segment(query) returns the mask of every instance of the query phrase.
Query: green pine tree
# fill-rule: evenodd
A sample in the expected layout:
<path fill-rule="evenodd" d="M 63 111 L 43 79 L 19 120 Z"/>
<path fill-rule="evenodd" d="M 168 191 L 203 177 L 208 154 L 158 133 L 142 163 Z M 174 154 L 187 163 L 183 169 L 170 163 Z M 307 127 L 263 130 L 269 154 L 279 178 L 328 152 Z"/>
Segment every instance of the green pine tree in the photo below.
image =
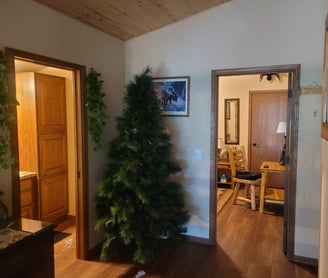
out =
<path fill-rule="evenodd" d="M 179 165 L 172 160 L 171 141 L 170 136 L 166 133 L 160 114 L 160 106 L 154 90 L 151 71 L 148 67 L 143 73 L 135 76 L 133 81 L 128 84 L 124 100 L 125 106 L 122 117 L 117 118 L 118 137 L 111 142 L 108 155 L 110 160 L 105 179 L 98 185 L 97 208 L 98 217 L 96 229 L 105 231 L 106 239 L 103 244 L 101 255 L 103 259 L 110 257 L 111 253 L 122 245 L 134 247 L 134 259 L 137 263 L 146 264 L 151 262 L 155 254 L 156 247 L 161 237 L 166 236 L 173 238 L 182 238 L 186 230 L 185 224 L 190 216 L 184 209 L 184 200 L 180 185 L 170 179 L 171 175 L 180 171 Z"/>

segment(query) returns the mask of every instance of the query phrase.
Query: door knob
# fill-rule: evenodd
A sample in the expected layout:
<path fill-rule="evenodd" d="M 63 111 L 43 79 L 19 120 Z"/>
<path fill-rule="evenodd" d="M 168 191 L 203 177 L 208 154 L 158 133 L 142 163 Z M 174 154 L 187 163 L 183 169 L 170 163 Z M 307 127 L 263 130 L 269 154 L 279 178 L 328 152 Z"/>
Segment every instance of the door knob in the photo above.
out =
<path fill-rule="evenodd" d="M 255 147 L 258 145 L 255 143 L 251 144 Z"/>

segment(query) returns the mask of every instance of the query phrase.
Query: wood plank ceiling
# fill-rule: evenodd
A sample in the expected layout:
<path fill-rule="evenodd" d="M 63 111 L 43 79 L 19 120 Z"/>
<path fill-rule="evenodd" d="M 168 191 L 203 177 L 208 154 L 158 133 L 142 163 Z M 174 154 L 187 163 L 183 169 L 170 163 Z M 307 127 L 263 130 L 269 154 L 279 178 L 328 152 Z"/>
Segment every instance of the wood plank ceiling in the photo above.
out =
<path fill-rule="evenodd" d="M 91 26 L 123 41 L 142 35 L 196 14 L 229 1 L 231 0 L 33 0 L 77 20 Z"/>

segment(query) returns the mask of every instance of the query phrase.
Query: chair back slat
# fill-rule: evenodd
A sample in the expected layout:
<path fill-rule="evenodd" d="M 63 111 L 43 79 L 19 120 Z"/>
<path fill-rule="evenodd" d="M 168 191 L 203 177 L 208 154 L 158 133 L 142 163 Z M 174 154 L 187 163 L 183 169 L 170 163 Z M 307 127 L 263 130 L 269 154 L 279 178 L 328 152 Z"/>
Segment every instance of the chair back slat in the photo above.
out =
<path fill-rule="evenodd" d="M 228 149 L 229 153 L 229 157 L 231 169 L 232 178 L 236 176 L 236 172 L 243 171 L 247 171 L 247 165 L 245 155 L 244 146 L 242 146 L 238 148 L 234 147 L 234 148 L 231 147 Z"/>

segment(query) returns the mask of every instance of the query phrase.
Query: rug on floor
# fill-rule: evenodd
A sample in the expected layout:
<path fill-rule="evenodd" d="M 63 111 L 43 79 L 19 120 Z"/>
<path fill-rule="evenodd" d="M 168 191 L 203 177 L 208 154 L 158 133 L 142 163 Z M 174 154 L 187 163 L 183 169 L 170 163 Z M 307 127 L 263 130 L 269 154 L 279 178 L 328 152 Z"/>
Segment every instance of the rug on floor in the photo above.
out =
<path fill-rule="evenodd" d="M 224 206 L 229 200 L 233 193 L 233 190 L 231 189 L 221 188 L 217 188 L 217 214 L 222 210 Z"/>
<path fill-rule="evenodd" d="M 71 233 L 56 231 L 54 231 L 54 243 L 56 243 L 61 240 L 71 235 Z"/>

